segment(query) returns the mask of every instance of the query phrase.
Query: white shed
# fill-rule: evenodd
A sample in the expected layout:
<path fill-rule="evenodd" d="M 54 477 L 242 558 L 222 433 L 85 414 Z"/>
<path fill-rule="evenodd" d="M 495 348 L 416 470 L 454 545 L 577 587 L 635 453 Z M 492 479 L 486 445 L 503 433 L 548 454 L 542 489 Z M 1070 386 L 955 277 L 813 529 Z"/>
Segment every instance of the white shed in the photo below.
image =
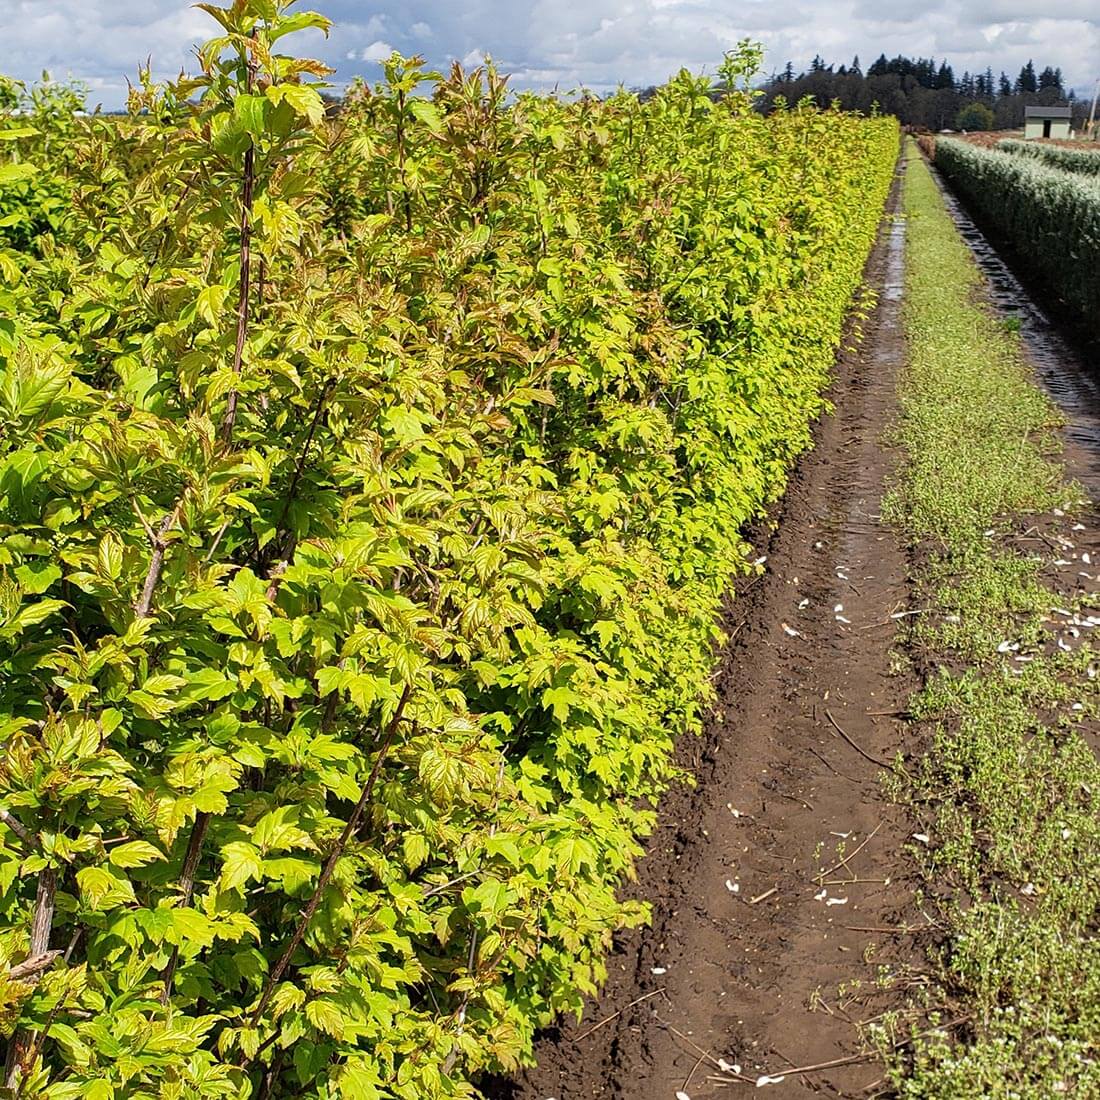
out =
<path fill-rule="evenodd" d="M 1071 108 L 1067 106 L 1026 106 L 1025 111 L 1025 139 L 1049 138 L 1066 139 L 1071 138 Z"/>

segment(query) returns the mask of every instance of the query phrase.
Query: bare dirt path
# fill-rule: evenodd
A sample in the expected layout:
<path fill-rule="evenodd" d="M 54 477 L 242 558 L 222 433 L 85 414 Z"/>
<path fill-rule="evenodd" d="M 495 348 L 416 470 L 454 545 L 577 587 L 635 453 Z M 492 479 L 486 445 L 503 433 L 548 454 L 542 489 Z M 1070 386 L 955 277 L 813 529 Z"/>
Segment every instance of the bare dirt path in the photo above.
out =
<path fill-rule="evenodd" d="M 903 848 L 909 839 L 904 815 L 881 794 L 879 761 L 907 751 L 900 719 L 912 682 L 894 671 L 892 652 L 899 614 L 908 612 L 906 549 L 879 520 L 880 500 L 896 458 L 882 437 L 896 414 L 896 380 L 905 358 L 900 314 L 903 228 L 888 218 L 868 266 L 868 280 L 881 297 L 857 350 L 843 354 L 831 395 L 837 410 L 818 425 L 815 448 L 800 463 L 767 546 L 767 575 L 731 604 L 718 682 L 719 701 L 704 740 L 682 745 L 681 762 L 697 775 L 698 787 L 669 794 L 632 893 L 654 903 L 652 927 L 621 937 L 610 960 L 608 985 L 579 1026 L 570 1021 L 540 1039 L 537 1068 L 488 1092 L 501 1100 L 653 1100 L 734 1095 L 754 1089 L 757 1076 L 845 1058 L 861 1050 L 853 1022 L 876 1011 L 861 997 L 836 995 L 843 983 L 873 983 L 876 964 L 917 959 L 919 935 L 892 931 L 917 922 Z M 768 1087 L 768 1097 L 859 1096 L 882 1074 L 874 1062 L 857 1062 L 811 1073 L 789 1073 Z M 745 1082 L 722 1085 L 717 1060 L 739 1066 Z"/>

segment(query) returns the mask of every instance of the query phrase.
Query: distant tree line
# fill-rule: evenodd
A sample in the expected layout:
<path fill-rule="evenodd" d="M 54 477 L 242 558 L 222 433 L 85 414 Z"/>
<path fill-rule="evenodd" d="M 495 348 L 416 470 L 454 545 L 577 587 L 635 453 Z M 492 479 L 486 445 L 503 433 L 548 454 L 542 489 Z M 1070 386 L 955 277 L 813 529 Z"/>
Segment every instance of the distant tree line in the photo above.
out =
<path fill-rule="evenodd" d="M 1078 126 L 1087 116 L 1088 104 L 1077 100 L 1072 90 L 1067 93 L 1060 68 L 1048 66 L 1039 71 L 1030 59 L 1013 80 L 1003 70 L 996 78 L 991 68 L 976 74 L 965 72 L 958 78 L 950 63 L 929 58 L 887 57 L 883 54 L 864 71 L 857 56 L 849 65 L 833 66 L 817 56 L 807 72 L 797 72 L 791 63 L 765 83 L 762 104 L 767 110 L 780 96 L 793 103 L 808 97 L 824 107 L 837 100 L 844 109 L 868 112 L 876 105 L 880 111 L 896 115 L 903 124 L 932 129 L 1006 129 L 1023 127 L 1025 106 L 1071 103 Z"/>

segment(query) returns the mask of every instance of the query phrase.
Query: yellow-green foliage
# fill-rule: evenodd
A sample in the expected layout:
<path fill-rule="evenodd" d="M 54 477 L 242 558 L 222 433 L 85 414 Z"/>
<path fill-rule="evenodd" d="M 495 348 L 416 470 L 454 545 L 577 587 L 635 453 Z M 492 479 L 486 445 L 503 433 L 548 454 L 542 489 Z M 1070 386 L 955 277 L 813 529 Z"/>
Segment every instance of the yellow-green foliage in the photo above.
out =
<path fill-rule="evenodd" d="M 0 962 L 25 959 L 35 912 L 50 948 L 70 951 L 37 981 L 0 984 L 24 1097 L 315 1096 L 431 1098 L 471 1095 L 475 1075 L 527 1057 L 534 1029 L 596 988 L 612 932 L 646 914 L 615 897 L 670 780 L 674 737 L 697 728 L 708 694 L 719 602 L 746 559 L 741 527 L 781 493 L 791 460 L 804 447 L 892 177 L 896 125 L 801 107 L 764 119 L 741 91 L 714 98 L 707 81 L 682 73 L 650 101 L 517 97 L 490 70 L 437 77 L 395 57 L 377 89 L 358 88 L 338 115 L 324 115 L 313 66 L 276 54 L 282 32 L 321 20 L 263 0 L 242 0 L 216 15 L 226 32 L 203 50 L 199 80 L 135 90 L 131 120 L 80 123 L 62 165 L 45 153 L 42 131 L 0 145 L 36 166 L 0 265 L 0 735 L 0 805 L 11 813 L 0 858 Z M 64 219 L 39 218 L 36 195 L 68 195 Z"/>

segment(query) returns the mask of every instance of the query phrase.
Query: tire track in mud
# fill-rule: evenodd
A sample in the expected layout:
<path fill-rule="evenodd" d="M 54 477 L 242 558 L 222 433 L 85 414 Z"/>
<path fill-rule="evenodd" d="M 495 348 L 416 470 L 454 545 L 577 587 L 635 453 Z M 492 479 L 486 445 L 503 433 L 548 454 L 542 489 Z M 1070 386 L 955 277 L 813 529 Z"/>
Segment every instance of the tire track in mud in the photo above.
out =
<path fill-rule="evenodd" d="M 914 683 L 896 670 L 892 653 L 899 615 L 908 611 L 906 547 L 879 519 L 880 502 L 897 458 L 883 438 L 897 411 L 896 382 L 906 356 L 900 314 L 904 236 L 902 223 L 888 216 L 867 266 L 866 281 L 880 296 L 857 347 L 841 354 L 830 395 L 837 411 L 817 424 L 814 449 L 799 462 L 766 546 L 766 575 L 727 608 L 727 643 L 717 673 L 718 700 L 704 737 L 680 745 L 679 761 L 697 777 L 698 785 L 669 792 L 631 894 L 653 903 L 652 927 L 620 935 L 608 963 L 609 981 L 579 1025 L 569 1020 L 543 1034 L 536 1047 L 537 1068 L 485 1088 L 496 1100 L 653 1100 L 738 1095 L 765 1073 L 784 1078 L 768 1086 L 769 1097 L 862 1095 L 882 1072 L 874 1062 L 858 1061 L 802 1075 L 783 1071 L 859 1055 L 856 1021 L 903 1002 L 902 994 L 836 996 L 844 982 L 873 987 L 876 965 L 920 962 L 920 934 L 904 930 L 921 919 L 911 908 L 914 888 L 904 851 L 908 838 L 906 815 L 883 797 L 877 763 L 906 750 L 901 714 Z M 718 1060 L 738 1066 L 745 1083 L 719 1081 Z M 887 211 L 898 211 L 896 184 Z"/>

